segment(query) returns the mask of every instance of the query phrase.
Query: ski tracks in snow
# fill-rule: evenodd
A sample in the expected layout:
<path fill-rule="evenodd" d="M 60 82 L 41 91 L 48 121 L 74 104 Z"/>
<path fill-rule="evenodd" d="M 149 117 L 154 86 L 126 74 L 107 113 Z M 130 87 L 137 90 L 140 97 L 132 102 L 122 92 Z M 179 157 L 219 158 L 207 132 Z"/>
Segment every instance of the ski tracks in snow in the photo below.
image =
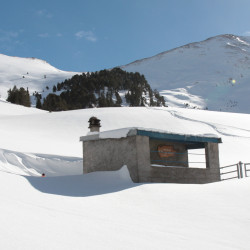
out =
<path fill-rule="evenodd" d="M 217 123 L 209 122 L 195 119 L 184 116 L 179 112 L 174 110 L 164 110 L 174 117 L 178 118 L 179 119 L 188 121 L 202 124 L 206 125 L 210 127 L 214 130 L 219 134 L 224 136 L 235 137 L 246 138 L 250 138 L 250 130 L 242 129 L 237 127 L 226 125 L 221 124 Z M 163 109 L 151 108 L 149 109 L 151 109 L 163 111 Z M 231 129 L 232 132 L 226 132 L 227 129 Z M 243 135 L 241 134 L 245 133 L 248 135 Z"/>
<path fill-rule="evenodd" d="M 196 122 L 204 124 L 209 126 L 213 129 L 219 134 L 223 135 L 224 136 L 237 137 L 246 138 L 250 138 L 250 134 L 250 130 L 243 129 L 231 126 L 219 124 L 217 123 L 205 122 L 207 121 L 198 120 L 190 118 L 183 116 L 179 113 L 176 111 L 168 111 L 171 115 L 180 119 L 189 121 L 194 122 Z M 228 129 L 237 130 L 241 132 L 237 134 L 227 133 L 223 130 Z M 243 133 L 242 132 L 246 132 L 249 133 L 249 135 L 247 136 L 238 135 Z"/>

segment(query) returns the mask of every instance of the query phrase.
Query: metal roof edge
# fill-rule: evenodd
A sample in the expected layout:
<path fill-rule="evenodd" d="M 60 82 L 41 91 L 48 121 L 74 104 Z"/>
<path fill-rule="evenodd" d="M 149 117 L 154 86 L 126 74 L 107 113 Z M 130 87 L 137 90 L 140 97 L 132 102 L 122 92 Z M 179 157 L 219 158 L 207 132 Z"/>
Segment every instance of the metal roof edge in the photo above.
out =
<path fill-rule="evenodd" d="M 190 135 L 180 134 L 168 133 L 153 131 L 144 130 L 140 129 L 137 129 L 137 135 L 146 136 L 150 137 L 151 138 L 166 140 L 176 141 L 193 142 L 205 142 L 222 143 L 222 142 L 221 138 L 217 137 L 211 137 L 196 135 Z"/>

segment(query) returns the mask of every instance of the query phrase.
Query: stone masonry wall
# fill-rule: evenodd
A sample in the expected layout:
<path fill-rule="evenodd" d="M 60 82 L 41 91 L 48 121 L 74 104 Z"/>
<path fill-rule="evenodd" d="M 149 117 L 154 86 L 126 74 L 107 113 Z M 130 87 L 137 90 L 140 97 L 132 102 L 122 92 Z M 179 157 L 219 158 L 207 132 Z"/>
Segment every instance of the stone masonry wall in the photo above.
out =
<path fill-rule="evenodd" d="M 127 138 L 115 139 L 106 139 L 87 141 L 83 141 L 83 169 L 84 173 L 88 173 L 96 171 L 112 171 L 119 170 L 123 165 L 127 165 L 131 178 L 134 182 L 138 182 L 137 158 L 136 139 L 135 135 Z"/>
<path fill-rule="evenodd" d="M 174 183 L 208 183 L 218 181 L 220 181 L 219 160 L 218 144 L 214 143 L 206 143 L 205 149 L 206 155 L 206 169 L 190 168 L 185 166 L 163 167 L 157 167 L 151 166 L 150 157 L 150 139 L 146 136 L 137 136 L 139 135 L 116 139 L 102 139 L 86 141 L 83 141 L 83 167 L 84 173 L 87 173 L 97 171 L 110 171 L 119 170 L 123 165 L 127 165 L 131 178 L 135 182 L 151 182 Z"/>

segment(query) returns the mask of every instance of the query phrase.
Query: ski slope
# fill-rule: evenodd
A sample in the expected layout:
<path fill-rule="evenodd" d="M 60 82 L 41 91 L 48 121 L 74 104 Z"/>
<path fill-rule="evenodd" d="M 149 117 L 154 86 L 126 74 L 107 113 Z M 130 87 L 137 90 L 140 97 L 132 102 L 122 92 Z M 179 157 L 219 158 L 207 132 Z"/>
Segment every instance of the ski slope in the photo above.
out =
<path fill-rule="evenodd" d="M 214 134 L 220 136 L 223 142 L 220 146 L 220 159 L 221 165 L 236 163 L 240 160 L 249 163 L 250 115 L 175 108 L 114 108 L 90 109 L 62 112 L 48 112 L 7 103 L 2 100 L 0 104 L 0 197 L 1 201 L 0 212 L 0 249 L 151 249 L 249 249 L 250 241 L 248 234 L 250 227 L 250 216 L 249 212 L 250 202 L 250 178 L 204 185 L 152 184 L 133 184 L 125 165 L 119 171 L 82 174 L 82 147 L 78 137 L 88 134 L 88 119 L 93 115 L 101 119 L 102 131 L 127 127 L 142 127 L 180 133 L 203 134 Z M 40 177 L 42 173 L 46 174 L 45 178 Z"/>

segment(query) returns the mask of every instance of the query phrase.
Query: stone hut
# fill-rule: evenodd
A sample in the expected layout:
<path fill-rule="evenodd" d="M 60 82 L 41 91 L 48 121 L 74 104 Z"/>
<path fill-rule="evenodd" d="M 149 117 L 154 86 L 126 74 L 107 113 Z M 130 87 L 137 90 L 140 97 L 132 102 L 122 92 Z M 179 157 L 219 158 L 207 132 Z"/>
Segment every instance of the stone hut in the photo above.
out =
<path fill-rule="evenodd" d="M 151 182 L 174 183 L 195 183 L 199 184 L 220 181 L 219 156 L 219 151 L 218 144 L 221 143 L 221 139 L 215 136 L 184 135 L 171 133 L 164 131 L 157 131 L 139 128 L 127 128 L 102 132 L 96 132 L 80 138 L 83 143 L 83 172 L 88 173 L 96 171 L 110 171 L 119 170 L 122 166 L 127 165 L 132 181 L 135 182 Z M 205 149 L 205 168 L 189 168 L 188 151 L 192 149 L 201 149 Z"/>

